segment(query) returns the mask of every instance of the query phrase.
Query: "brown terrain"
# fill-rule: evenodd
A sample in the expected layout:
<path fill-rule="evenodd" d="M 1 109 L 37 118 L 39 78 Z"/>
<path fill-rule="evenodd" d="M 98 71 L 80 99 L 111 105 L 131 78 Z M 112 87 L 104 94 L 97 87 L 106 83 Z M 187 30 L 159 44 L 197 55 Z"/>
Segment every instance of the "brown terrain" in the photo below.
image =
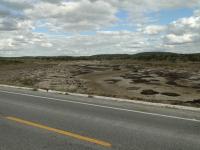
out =
<path fill-rule="evenodd" d="M 69 92 L 83 93 L 113 97 L 125 98 L 137 100 L 165 103 L 184 105 L 200 107 L 200 63 L 168 62 L 164 61 L 156 62 L 149 62 L 129 60 L 113 60 L 97 61 L 93 60 L 87 61 L 82 60 L 74 61 L 58 61 L 36 60 L 25 60 L 22 62 L 8 62 L 0 63 L 0 84 L 4 84 L 22 86 L 46 89 L 46 90 L 51 89 Z"/>

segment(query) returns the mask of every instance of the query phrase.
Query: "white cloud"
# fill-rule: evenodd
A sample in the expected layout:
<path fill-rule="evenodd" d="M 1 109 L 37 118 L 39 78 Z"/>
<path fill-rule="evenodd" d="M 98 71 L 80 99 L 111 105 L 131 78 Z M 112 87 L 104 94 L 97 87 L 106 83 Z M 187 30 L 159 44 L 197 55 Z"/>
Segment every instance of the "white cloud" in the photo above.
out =
<path fill-rule="evenodd" d="M 143 32 L 145 34 L 151 35 L 155 35 L 160 33 L 164 31 L 165 31 L 166 26 L 165 28 L 165 26 L 157 25 L 148 25 L 148 26 L 141 28 L 138 29 L 138 31 Z"/>
<path fill-rule="evenodd" d="M 28 20 L 21 20 L 13 18 L 7 17 L 9 18 L 5 17 L 7 18 L 0 18 L 0 31 L 6 31 L 21 30 L 29 30 L 34 28 L 32 21 Z"/>
<path fill-rule="evenodd" d="M 54 44 L 50 43 L 46 42 L 48 43 L 41 43 L 42 48 L 43 47 L 45 47 L 49 48 L 53 46 L 53 45 Z"/>
<path fill-rule="evenodd" d="M 189 34 L 177 35 L 173 34 L 170 34 L 166 35 L 165 39 L 168 44 L 173 44 L 171 45 L 176 44 L 190 43 L 193 42 L 194 38 L 196 35 L 197 34 L 192 35 L 194 34 Z"/>
<path fill-rule="evenodd" d="M 200 16 L 200 10 L 195 10 L 194 13 L 195 16 Z"/>
<path fill-rule="evenodd" d="M 60 45 L 57 54 L 63 55 L 87 55 L 102 54 L 106 53 L 110 54 L 117 53 L 133 53 L 148 50 L 148 43 L 147 39 L 144 38 L 142 34 L 138 33 L 133 33 L 126 31 L 120 31 L 122 32 L 116 31 L 101 31 L 94 35 L 76 35 L 68 38 L 62 37 L 53 38 L 49 41 L 51 41 L 55 47 L 58 47 L 58 43 Z"/>
<path fill-rule="evenodd" d="M 114 0 L 0 0 L 0 55 L 20 56 L 21 55 L 87 55 L 107 53 L 134 53 L 138 52 L 159 50 L 161 51 L 184 52 L 199 52 L 200 40 L 200 12 L 198 6 L 200 6 L 200 0 Z M 159 25 L 159 22 L 155 22 L 157 16 L 149 17 L 149 13 L 155 13 L 165 9 L 176 9 L 179 8 L 195 8 L 197 9 L 192 16 L 178 19 L 167 25 Z M 125 24 L 130 24 L 132 30 L 128 31 L 120 31 L 123 29 L 115 29 L 118 31 L 111 31 L 106 27 L 120 26 L 116 13 L 121 10 L 124 10 L 128 15 Z M 81 31 L 92 31 L 91 35 L 81 35 Z M 43 34 L 37 33 L 44 28 Z M 62 33 L 62 36 L 58 36 L 57 33 Z M 51 32 L 46 31 L 47 27 Z M 33 31 L 34 27 L 37 32 Z M 140 23 L 140 27 L 136 25 Z M 70 36 L 65 35 L 70 33 Z"/>
<path fill-rule="evenodd" d="M 155 43 L 150 43 L 147 38 L 146 38 L 140 33 L 134 33 L 127 31 L 123 31 L 119 32 L 119 31 L 114 32 L 106 31 L 97 32 L 95 35 L 74 35 L 70 37 L 62 36 L 50 36 L 45 34 L 41 34 L 19 33 L 24 35 L 13 34 L 11 39 L 8 39 L 8 37 L 4 37 L 4 41 L 0 41 L 0 45 L 3 44 L 0 48 L 7 48 L 7 53 L 4 50 L 4 54 L 11 54 L 15 53 L 15 56 L 17 56 L 24 53 L 24 55 L 30 54 L 33 55 L 71 55 L 75 56 L 82 55 L 91 55 L 109 53 L 109 54 L 118 53 L 134 53 L 138 52 L 149 51 L 151 46 L 150 45 Z M 11 49 L 12 53 L 9 53 Z M 7 43 L 4 42 L 7 40 Z"/>
<path fill-rule="evenodd" d="M 177 34 L 181 34 L 189 32 L 199 32 L 200 30 L 199 31 L 200 27 L 200 16 L 192 16 L 188 18 L 182 18 L 170 24 L 168 28 L 169 32 Z"/>
<path fill-rule="evenodd" d="M 110 0 L 109 3 L 110 3 L 118 8 L 123 9 L 129 12 L 129 17 L 131 22 L 136 23 L 136 22 L 143 23 L 145 23 L 154 20 L 155 18 L 148 17 L 145 15 L 151 12 L 157 12 L 163 9 L 167 9 L 186 8 L 192 8 L 198 6 L 200 6 L 200 1 L 198 0 Z M 105 0 L 103 0 L 107 2 L 109 1 Z"/>
<path fill-rule="evenodd" d="M 19 10 L 19 11 L 27 8 L 31 8 L 33 6 L 31 4 L 32 0 L 0 0 L 0 4 L 5 7 L 6 7 L 11 10 Z"/>
<path fill-rule="evenodd" d="M 51 30 L 55 30 L 58 29 L 70 32 L 77 32 L 87 30 L 98 30 L 102 28 L 103 27 L 108 26 L 114 23 L 117 19 L 115 15 L 117 11 L 117 9 L 112 6 L 108 3 L 101 1 L 92 2 L 88 0 L 82 0 L 78 2 L 64 2 L 55 4 L 53 3 L 41 2 L 36 4 L 33 9 L 29 9 L 25 10 L 25 14 L 31 18 L 37 20 L 41 20 L 42 18 L 44 23 L 48 22 L 49 26 L 48 26 Z"/>
<path fill-rule="evenodd" d="M 192 43 L 196 44 L 194 43 L 200 42 L 200 15 L 198 16 L 195 12 L 194 16 L 190 16 L 192 17 L 177 19 L 179 20 L 175 21 L 168 26 L 167 30 L 167 34 L 164 39 L 167 44 L 177 44 Z"/>
<path fill-rule="evenodd" d="M 13 43 L 13 39 L 8 39 L 10 38 L 6 39 L 0 39 L 0 49 L 11 48 L 15 47 L 14 46 Z"/>
<path fill-rule="evenodd" d="M 10 15 L 10 11 L 6 9 L 0 9 L 0 17 L 5 17 Z"/>

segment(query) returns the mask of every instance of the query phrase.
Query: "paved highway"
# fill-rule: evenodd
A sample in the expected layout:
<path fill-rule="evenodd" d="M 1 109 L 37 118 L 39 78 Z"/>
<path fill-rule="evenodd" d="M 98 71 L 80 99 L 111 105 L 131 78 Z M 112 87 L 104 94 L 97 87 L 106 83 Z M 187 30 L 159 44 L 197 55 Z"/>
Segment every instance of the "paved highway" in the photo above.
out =
<path fill-rule="evenodd" d="M 119 102 L 97 99 L 74 96 L 45 93 L 8 88 L 0 88 L 0 150 L 105 150 L 170 150 L 200 150 L 200 113 L 196 112 L 179 110 L 166 108 L 162 108 L 129 103 Z"/>

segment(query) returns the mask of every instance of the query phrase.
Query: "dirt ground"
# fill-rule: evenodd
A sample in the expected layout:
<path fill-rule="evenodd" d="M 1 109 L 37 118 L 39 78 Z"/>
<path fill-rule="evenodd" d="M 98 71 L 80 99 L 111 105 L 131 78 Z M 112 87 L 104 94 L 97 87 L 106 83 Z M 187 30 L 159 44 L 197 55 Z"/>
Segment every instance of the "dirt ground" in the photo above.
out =
<path fill-rule="evenodd" d="M 38 88 L 59 90 L 69 92 L 74 92 L 91 94 L 132 99 L 164 103 L 186 105 L 200 107 L 200 63 L 166 62 L 146 62 L 127 60 L 94 61 L 49 61 L 27 60 L 20 63 L 0 63 L 0 84 L 5 84 L 23 86 Z"/>

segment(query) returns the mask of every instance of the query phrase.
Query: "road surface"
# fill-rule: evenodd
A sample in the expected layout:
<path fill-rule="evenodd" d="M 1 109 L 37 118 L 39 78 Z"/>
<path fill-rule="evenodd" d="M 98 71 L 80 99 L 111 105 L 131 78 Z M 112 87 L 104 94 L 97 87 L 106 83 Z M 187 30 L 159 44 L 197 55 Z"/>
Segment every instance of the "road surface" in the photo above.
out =
<path fill-rule="evenodd" d="M 0 88 L 0 150 L 105 150 L 178 150 L 200 150 L 200 112 L 187 111 L 143 105 L 105 100 L 65 95 L 61 95 L 8 88 Z"/>

